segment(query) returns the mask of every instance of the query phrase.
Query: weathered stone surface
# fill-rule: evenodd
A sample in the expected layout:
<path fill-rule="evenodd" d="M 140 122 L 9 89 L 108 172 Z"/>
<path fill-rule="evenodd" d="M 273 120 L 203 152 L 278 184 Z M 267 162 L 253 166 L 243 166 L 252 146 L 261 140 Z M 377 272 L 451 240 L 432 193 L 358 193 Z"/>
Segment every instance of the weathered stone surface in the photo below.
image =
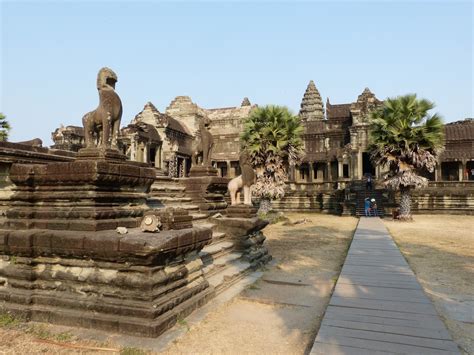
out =
<path fill-rule="evenodd" d="M 0 224 L 1 229 L 44 229 L 85 231 L 114 229 L 120 226 L 132 228 L 138 226 L 140 218 L 147 209 L 146 202 L 146 194 L 154 180 L 155 176 L 154 169 L 146 168 L 138 164 L 119 162 L 112 160 L 88 160 L 60 163 L 52 163 L 45 165 L 14 164 L 10 171 L 10 178 L 14 185 L 13 194 L 8 202 L 7 219 Z"/>

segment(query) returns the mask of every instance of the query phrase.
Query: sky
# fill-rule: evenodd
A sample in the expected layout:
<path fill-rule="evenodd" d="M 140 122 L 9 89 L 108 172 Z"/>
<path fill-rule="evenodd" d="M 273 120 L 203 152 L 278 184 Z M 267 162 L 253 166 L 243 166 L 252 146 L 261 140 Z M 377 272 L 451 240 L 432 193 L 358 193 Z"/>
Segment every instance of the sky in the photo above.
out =
<path fill-rule="evenodd" d="M 149 100 L 163 113 L 175 96 L 188 95 L 200 106 L 206 108 L 238 106 L 246 95 L 252 103 L 286 105 L 297 114 L 307 83 L 313 79 L 325 103 L 328 96 L 332 104 L 354 102 L 366 86 L 380 99 L 411 93 L 433 101 L 446 123 L 474 116 L 473 91 L 473 1 L 441 1 L 193 1 L 83 1 L 29 2 L 0 0 L 1 42 L 0 65 L 0 111 L 5 114 L 12 127 L 10 141 L 20 141 L 40 137 L 48 147 L 51 143 L 51 132 L 61 125 L 82 125 L 81 116 L 97 107 L 98 96 L 95 84 L 97 72 L 104 66 L 112 68 L 119 75 L 116 90 L 122 99 L 124 110 L 122 126 L 127 125 Z"/>

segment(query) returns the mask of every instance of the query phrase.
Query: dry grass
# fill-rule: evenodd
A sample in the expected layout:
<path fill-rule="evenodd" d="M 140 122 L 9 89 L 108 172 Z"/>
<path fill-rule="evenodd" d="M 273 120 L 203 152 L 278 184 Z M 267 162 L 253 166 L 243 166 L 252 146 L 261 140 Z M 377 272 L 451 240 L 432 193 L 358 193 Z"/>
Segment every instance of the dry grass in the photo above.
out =
<path fill-rule="evenodd" d="M 438 312 L 443 318 L 455 341 L 468 353 L 474 353 L 474 325 L 473 321 L 474 295 L 474 217 L 468 216 L 420 215 L 414 217 L 414 222 L 384 221 L 387 227 L 417 276 L 424 290 L 433 301 Z M 471 322 L 468 314 L 463 317 L 464 312 L 470 313 Z"/>

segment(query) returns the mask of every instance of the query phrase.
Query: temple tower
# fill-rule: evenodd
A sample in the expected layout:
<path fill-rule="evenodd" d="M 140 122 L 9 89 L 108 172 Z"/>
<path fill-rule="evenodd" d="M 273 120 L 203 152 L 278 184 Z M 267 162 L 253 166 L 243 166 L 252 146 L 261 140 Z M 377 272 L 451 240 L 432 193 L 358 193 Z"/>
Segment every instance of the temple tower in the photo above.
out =
<path fill-rule="evenodd" d="M 314 83 L 312 79 L 308 85 L 305 93 L 302 100 L 301 104 L 301 108 L 299 114 L 303 121 L 307 121 L 324 120 L 324 109 L 322 100 L 319 92 Z"/>

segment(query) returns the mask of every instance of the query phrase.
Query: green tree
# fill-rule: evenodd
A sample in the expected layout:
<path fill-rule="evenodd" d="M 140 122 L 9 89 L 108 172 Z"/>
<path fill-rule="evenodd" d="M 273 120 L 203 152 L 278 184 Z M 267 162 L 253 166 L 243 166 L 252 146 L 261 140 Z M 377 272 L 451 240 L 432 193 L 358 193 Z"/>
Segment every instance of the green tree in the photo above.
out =
<path fill-rule="evenodd" d="M 6 121 L 6 116 L 2 113 L 0 113 L 0 141 L 7 141 L 10 128 L 10 126 L 7 120 Z"/>
<path fill-rule="evenodd" d="M 382 107 L 374 111 L 370 115 L 371 128 L 370 133 L 370 143 L 371 158 L 374 163 L 389 169 L 384 182 L 387 187 L 400 191 L 400 219 L 406 220 L 411 219 L 411 189 L 427 186 L 428 180 L 421 175 L 425 171 L 433 172 L 437 163 L 438 158 L 443 146 L 443 125 L 441 117 L 436 114 L 430 116 L 427 112 L 434 108 L 434 103 L 424 99 L 417 99 L 415 93 L 404 96 L 387 99 Z"/>
<path fill-rule="evenodd" d="M 298 163 L 302 154 L 303 144 L 301 136 L 303 130 L 299 117 L 292 114 L 286 107 L 271 105 L 254 109 L 244 123 L 244 129 L 241 137 L 242 149 L 248 151 L 253 166 L 256 170 L 257 181 L 253 188 L 254 194 L 261 198 L 260 212 L 267 213 L 271 208 L 271 200 L 283 197 L 288 168 Z"/>

